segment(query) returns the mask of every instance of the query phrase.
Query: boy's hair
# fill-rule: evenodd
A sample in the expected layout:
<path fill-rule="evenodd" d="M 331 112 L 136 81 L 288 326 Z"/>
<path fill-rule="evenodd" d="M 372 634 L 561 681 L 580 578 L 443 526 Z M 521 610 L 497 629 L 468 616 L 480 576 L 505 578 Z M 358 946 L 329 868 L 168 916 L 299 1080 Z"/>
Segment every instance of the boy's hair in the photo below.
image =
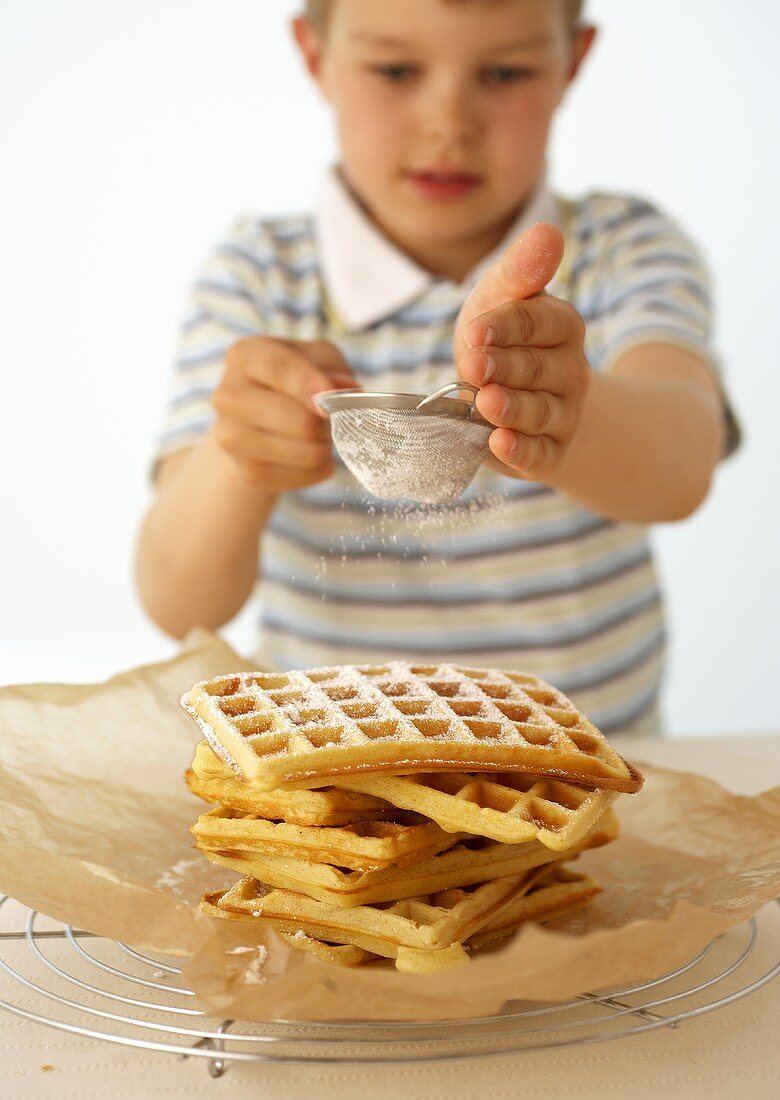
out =
<path fill-rule="evenodd" d="M 334 0 L 304 0 L 304 15 L 314 28 L 321 33 L 325 31 Z M 564 0 L 568 20 L 573 27 L 581 16 L 584 5 L 584 0 Z M 464 3 L 473 2 L 473 0 L 445 0 L 446 3 Z M 479 2 L 497 4 L 503 0 L 479 0 Z"/>

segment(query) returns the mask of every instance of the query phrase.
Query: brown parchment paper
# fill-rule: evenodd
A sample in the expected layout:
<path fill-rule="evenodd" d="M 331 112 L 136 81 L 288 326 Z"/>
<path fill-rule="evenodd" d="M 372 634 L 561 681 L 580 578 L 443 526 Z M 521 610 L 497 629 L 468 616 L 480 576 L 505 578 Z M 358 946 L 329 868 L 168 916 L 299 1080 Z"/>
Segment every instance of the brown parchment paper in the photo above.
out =
<path fill-rule="evenodd" d="M 575 867 L 593 875 L 605 889 L 586 911 L 546 927 L 530 925 L 499 951 L 473 959 L 471 963 L 434 975 L 406 975 L 387 968 L 340 969 L 288 948 L 275 934 L 256 926 L 214 920 L 196 910 L 201 892 L 230 884 L 237 876 L 208 863 L 193 850 L 189 827 L 204 805 L 186 790 L 182 778 L 200 734 L 177 700 L 196 680 L 251 667 L 224 642 L 207 632 L 194 632 L 174 660 L 129 671 L 99 685 L 25 685 L 0 688 L 0 890 L 58 919 L 145 950 L 185 956 L 184 975 L 200 1006 L 216 1015 L 250 1019 L 445 1019 L 490 1014 L 508 1000 L 555 1000 L 660 975 L 690 958 L 716 935 L 741 922 L 780 893 L 780 787 L 753 798 L 733 795 L 704 777 L 645 766 L 646 784 L 641 794 L 618 799 L 622 837 L 609 847 L 584 854 Z M 264 945 L 269 955 L 259 969 L 256 944 Z"/>

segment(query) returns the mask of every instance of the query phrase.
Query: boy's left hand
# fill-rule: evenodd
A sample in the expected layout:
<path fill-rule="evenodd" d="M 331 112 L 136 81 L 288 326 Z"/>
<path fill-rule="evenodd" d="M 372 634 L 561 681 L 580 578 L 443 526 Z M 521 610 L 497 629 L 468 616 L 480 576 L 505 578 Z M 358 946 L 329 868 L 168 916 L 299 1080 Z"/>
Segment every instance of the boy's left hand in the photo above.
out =
<path fill-rule="evenodd" d="M 563 239 L 557 227 L 540 222 L 510 246 L 500 261 L 487 271 L 465 301 L 456 323 L 454 343 L 455 360 L 459 378 L 481 387 L 475 402 L 480 413 L 496 427 L 488 442 L 502 472 L 510 476 L 546 481 L 553 477 L 580 426 L 589 379 L 589 368 L 584 350 L 585 323 L 575 309 L 567 303 L 544 293 L 563 256 Z"/>

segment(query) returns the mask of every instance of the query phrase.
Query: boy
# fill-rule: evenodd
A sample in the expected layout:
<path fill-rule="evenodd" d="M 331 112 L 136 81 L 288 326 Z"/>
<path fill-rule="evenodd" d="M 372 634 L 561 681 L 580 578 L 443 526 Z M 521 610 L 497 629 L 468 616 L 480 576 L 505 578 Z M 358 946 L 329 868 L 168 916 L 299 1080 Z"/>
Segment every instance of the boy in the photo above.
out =
<path fill-rule="evenodd" d="M 260 664 L 284 668 L 385 660 L 391 656 L 523 668 L 555 682 L 606 732 L 655 729 L 664 634 L 662 607 L 644 524 L 685 517 L 704 499 L 717 461 L 734 443 L 712 356 L 707 279 L 697 252 L 680 231 L 648 203 L 632 197 L 594 194 L 570 203 L 552 194 L 545 183 L 545 147 L 555 111 L 593 44 L 595 29 L 581 24 L 576 0 L 402 0 L 318 0 L 293 25 L 306 67 L 336 112 L 341 158 L 328 175 L 316 216 L 242 220 L 213 256 L 197 286 L 184 333 L 169 421 L 158 451 L 157 496 L 141 528 L 137 580 L 144 605 L 158 624 L 179 638 L 194 624 L 218 627 L 240 610 L 261 575 Z M 317 413 L 313 395 L 338 387 L 429 392 L 457 376 L 481 387 L 476 404 L 492 424 L 491 455 L 460 503 L 430 516 L 369 499 L 332 451 L 326 419 Z"/>

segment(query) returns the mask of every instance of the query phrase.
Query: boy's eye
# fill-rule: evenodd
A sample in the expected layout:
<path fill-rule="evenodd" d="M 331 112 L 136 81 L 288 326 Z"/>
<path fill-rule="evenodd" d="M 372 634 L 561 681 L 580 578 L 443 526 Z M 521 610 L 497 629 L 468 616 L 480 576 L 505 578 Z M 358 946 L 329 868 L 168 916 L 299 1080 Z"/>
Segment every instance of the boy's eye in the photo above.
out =
<path fill-rule="evenodd" d="M 483 78 L 487 84 L 502 85 L 517 83 L 523 80 L 528 79 L 534 75 L 534 70 L 524 67 L 495 65 L 490 66 L 483 71 Z"/>
<path fill-rule="evenodd" d="M 372 71 L 383 78 L 391 82 L 399 83 L 409 79 L 416 74 L 416 70 L 414 66 L 406 64 L 385 64 L 372 66 Z"/>

